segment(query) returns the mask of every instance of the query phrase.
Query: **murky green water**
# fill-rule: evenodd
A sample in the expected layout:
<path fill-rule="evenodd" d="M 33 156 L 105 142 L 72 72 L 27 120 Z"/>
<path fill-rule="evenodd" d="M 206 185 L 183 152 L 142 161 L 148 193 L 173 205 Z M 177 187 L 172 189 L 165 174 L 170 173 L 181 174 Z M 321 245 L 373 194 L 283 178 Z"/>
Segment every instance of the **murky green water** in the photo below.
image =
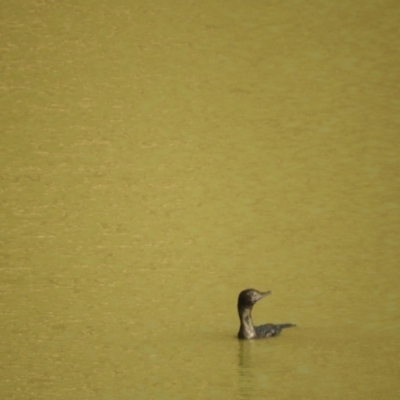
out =
<path fill-rule="evenodd" d="M 2 4 L 1 27 L 1 217 L 1 397 L 5 399 L 262 399 L 399 399 L 399 237 L 400 229 L 399 178 L 399 102 L 398 79 L 400 10 L 396 2 L 211 2 L 142 2 L 138 5 L 104 0 L 93 3 L 37 1 Z M 249 342 L 237 341 L 236 295 L 247 286 L 275 293 L 254 308 L 255 322 L 296 322 L 298 327 L 284 331 L 279 338 Z"/>

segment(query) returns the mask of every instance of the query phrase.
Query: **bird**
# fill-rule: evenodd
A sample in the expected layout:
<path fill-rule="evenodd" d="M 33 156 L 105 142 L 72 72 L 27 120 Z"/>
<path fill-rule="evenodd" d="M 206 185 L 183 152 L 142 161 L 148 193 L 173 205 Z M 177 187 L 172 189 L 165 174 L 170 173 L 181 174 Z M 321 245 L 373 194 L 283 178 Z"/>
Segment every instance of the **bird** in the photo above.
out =
<path fill-rule="evenodd" d="M 274 324 L 270 323 L 258 326 L 254 326 L 252 319 L 251 312 L 254 305 L 257 301 L 272 293 L 272 291 L 261 292 L 255 289 L 247 289 L 240 292 L 238 299 L 238 304 L 237 304 L 240 321 L 240 327 L 237 338 L 246 340 L 260 338 L 267 338 L 278 335 L 282 329 L 296 326 L 296 324 L 290 323 Z"/>

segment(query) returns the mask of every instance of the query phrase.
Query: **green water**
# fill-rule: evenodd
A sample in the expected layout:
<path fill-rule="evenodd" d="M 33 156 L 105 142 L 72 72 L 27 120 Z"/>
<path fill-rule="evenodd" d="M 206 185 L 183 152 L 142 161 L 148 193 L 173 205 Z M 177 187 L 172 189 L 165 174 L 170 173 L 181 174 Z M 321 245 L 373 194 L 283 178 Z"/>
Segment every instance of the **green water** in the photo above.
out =
<path fill-rule="evenodd" d="M 390 1 L 237 2 L 113 2 L 106 0 L 99 2 L 3 2 L 1 24 L 1 184 L 0 189 L 1 397 L 5 399 L 276 399 L 399 399 L 399 239 L 400 229 L 399 178 L 399 101 L 398 80 L 400 8 Z M 236 309 L 237 293 L 248 287 L 274 291 L 274 295 L 255 306 L 255 322 L 295 322 L 299 326 L 283 331 L 279 338 L 241 343 L 235 338 L 239 325 Z"/>

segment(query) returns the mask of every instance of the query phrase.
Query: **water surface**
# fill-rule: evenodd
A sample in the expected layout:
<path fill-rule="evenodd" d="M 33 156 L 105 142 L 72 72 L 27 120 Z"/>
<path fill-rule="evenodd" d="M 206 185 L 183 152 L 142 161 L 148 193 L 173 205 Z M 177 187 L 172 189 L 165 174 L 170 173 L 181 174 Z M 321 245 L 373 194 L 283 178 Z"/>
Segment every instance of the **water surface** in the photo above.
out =
<path fill-rule="evenodd" d="M 326 2 L 190 2 L 125 4 L 107 1 L 61 4 L 45 1 L 2 5 L 2 53 L 1 228 L 1 394 L 3 399 L 223 399 L 289 399 L 399 399 L 399 198 L 399 125 L 398 114 L 399 8 L 389 1 L 332 3 Z M 256 322 L 295 322 L 299 326 L 284 331 L 278 339 L 238 342 L 237 294 L 248 286 L 275 292 L 253 309 Z"/>

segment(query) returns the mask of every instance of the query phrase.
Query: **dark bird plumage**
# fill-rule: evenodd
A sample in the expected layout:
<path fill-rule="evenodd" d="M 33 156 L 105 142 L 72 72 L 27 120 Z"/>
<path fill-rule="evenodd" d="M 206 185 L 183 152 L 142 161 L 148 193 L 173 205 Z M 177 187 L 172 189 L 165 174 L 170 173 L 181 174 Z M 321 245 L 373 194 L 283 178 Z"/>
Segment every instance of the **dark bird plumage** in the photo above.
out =
<path fill-rule="evenodd" d="M 271 291 L 261 292 L 254 289 L 246 289 L 239 294 L 238 301 L 238 310 L 240 321 L 240 328 L 238 334 L 238 339 L 243 339 L 266 338 L 278 335 L 282 329 L 295 326 L 296 325 L 291 323 L 275 324 L 266 324 L 255 327 L 252 320 L 251 311 L 255 303 L 262 298 L 272 293 Z"/>

